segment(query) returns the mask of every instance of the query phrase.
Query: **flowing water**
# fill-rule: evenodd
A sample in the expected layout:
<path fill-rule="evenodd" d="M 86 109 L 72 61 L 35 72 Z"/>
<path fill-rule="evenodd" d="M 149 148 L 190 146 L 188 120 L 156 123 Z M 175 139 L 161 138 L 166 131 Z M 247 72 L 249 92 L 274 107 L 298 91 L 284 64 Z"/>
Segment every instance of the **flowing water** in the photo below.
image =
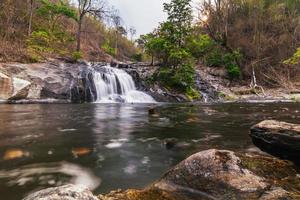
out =
<path fill-rule="evenodd" d="M 96 103 L 113 103 L 117 102 L 128 103 L 153 103 L 156 101 L 152 97 L 145 93 L 137 90 L 134 82 L 131 76 L 122 69 L 118 69 L 108 66 L 102 66 L 99 71 L 93 71 L 93 78 L 97 93 L 97 98 Z"/>
<path fill-rule="evenodd" d="M 0 105 L 0 199 L 11 200 L 20 199 L 29 192 L 48 187 L 70 183 L 87 185 L 97 194 L 119 188 L 142 188 L 159 178 L 165 171 L 193 153 L 203 150 L 213 148 L 257 152 L 248 135 L 249 129 L 253 124 L 265 119 L 275 119 L 300 123 L 300 104 L 293 103 L 271 104 L 247 104 L 229 103 L 227 104 L 197 104 L 193 105 L 187 104 L 103 104 L 29 105 Z M 157 114 L 149 116 L 148 109 L 155 105 Z M 176 145 L 165 145 L 166 141 L 170 141 Z"/>

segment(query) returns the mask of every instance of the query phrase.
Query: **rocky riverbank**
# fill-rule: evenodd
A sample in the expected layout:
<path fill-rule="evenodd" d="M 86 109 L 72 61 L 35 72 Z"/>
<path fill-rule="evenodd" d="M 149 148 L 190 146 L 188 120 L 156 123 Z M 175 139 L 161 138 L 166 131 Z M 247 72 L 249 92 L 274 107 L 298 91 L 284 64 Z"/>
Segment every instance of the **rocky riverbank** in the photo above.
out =
<path fill-rule="evenodd" d="M 84 61 L 76 63 L 68 63 L 56 60 L 51 61 L 53 62 L 30 64 L 22 64 L 16 63 L 10 64 L 4 63 L 0 64 L 0 102 L 17 103 L 76 103 L 93 102 L 96 97 L 95 87 L 91 73 L 94 70 L 106 64 L 107 63 L 97 63 L 91 65 Z M 203 102 L 221 102 L 228 101 L 259 102 L 282 101 L 300 101 L 300 93 L 294 92 L 290 95 L 286 91 L 274 90 L 265 90 L 264 93 L 256 93 L 247 87 L 240 86 L 238 87 L 229 87 L 230 84 L 225 75 L 223 69 L 213 70 L 209 70 L 206 68 L 197 68 L 196 79 L 196 87 L 201 95 Z M 154 66 L 150 66 L 146 63 L 129 64 L 115 62 L 110 65 L 121 68 L 132 76 L 138 89 L 149 94 L 159 102 L 189 102 L 188 97 L 175 91 L 171 91 L 158 83 L 149 81 L 159 67 Z"/>

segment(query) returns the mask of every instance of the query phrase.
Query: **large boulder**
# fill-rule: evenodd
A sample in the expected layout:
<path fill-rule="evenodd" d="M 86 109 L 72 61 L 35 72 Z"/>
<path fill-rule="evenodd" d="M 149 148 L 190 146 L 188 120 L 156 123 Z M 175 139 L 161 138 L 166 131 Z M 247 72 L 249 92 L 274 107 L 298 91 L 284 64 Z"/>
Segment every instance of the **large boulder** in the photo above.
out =
<path fill-rule="evenodd" d="M 294 124 L 283 122 L 272 120 L 267 120 L 254 125 L 251 129 L 250 135 L 252 139 L 254 144 L 262 150 L 272 155 L 277 156 L 284 159 L 288 159 L 294 161 L 298 164 L 300 164 L 300 124 Z"/>
<path fill-rule="evenodd" d="M 241 154 L 235 153 L 231 151 L 211 149 L 194 154 L 170 170 L 158 181 L 144 190 L 114 191 L 106 195 L 99 195 L 100 200 L 154 200 L 209 200 L 220 199 L 227 200 L 236 199 L 243 200 L 256 199 L 260 200 L 295 199 L 299 198 L 300 192 L 300 180 L 297 176 L 298 171 L 293 164 L 286 161 L 279 160 L 275 158 Z"/>
<path fill-rule="evenodd" d="M 93 195 L 91 191 L 87 188 L 83 186 L 77 186 L 73 185 L 69 184 L 71 185 L 67 185 L 59 187 L 50 188 L 39 191 L 28 196 L 23 199 L 24 200 L 98 200 L 98 198 Z"/>

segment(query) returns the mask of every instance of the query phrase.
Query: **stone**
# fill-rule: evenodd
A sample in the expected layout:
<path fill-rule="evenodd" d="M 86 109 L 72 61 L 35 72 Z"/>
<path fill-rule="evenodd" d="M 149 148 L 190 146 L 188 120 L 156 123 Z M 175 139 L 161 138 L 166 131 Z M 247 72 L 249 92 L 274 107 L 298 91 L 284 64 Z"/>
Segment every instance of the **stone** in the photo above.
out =
<path fill-rule="evenodd" d="M 194 154 L 176 166 L 164 175 L 162 179 L 157 184 L 156 182 L 155 187 L 165 190 L 188 192 L 196 193 L 204 199 L 233 199 L 237 198 L 239 199 L 254 198 L 259 196 L 259 194 L 268 188 L 269 184 L 266 179 L 257 175 L 246 168 L 242 167 L 242 162 L 240 158 L 234 154 L 234 152 L 223 150 L 218 150 L 212 149 Z"/>
<path fill-rule="evenodd" d="M 23 199 L 24 200 L 98 200 L 98 198 L 93 195 L 91 191 L 87 188 L 83 186 L 77 186 L 69 184 L 69 185 L 45 189 L 31 194 Z"/>
<path fill-rule="evenodd" d="M 8 99 L 12 100 L 15 100 L 26 99 L 28 94 L 31 83 L 29 81 L 22 79 L 14 77 L 13 80 L 13 93 L 11 97 Z"/>
<path fill-rule="evenodd" d="M 262 150 L 272 155 L 279 157 L 279 158 L 292 160 L 298 164 L 300 163 L 300 124 L 295 124 L 278 121 L 272 120 L 266 120 L 254 125 L 251 129 L 250 135 L 254 144 Z"/>
<path fill-rule="evenodd" d="M 13 90 L 13 86 L 11 78 L 5 74 L 0 72 L 0 99 L 8 99 L 12 94 Z"/>
<path fill-rule="evenodd" d="M 143 190 L 134 190 L 120 191 L 122 190 L 113 191 L 108 194 L 97 196 L 101 200 L 213 200 L 217 199 L 228 200 L 236 199 L 241 200 L 268 200 L 287 199 L 285 200 L 299 199 L 300 195 L 300 179 L 298 176 L 299 170 L 290 162 L 277 159 L 272 157 L 260 156 L 249 154 L 245 154 L 235 153 L 231 151 L 211 149 L 194 154 L 171 169 L 159 180 Z"/>

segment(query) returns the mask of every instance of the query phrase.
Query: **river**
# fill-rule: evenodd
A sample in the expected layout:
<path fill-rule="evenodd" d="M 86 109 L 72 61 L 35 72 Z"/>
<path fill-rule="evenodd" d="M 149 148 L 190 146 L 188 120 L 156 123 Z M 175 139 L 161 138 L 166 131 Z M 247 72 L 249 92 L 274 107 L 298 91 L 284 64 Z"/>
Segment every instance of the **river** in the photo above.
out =
<path fill-rule="evenodd" d="M 258 152 L 248 135 L 250 126 L 264 119 L 274 119 L 300 123 L 300 103 L 253 104 L 235 103 L 224 103 L 222 104 L 48 104 L 14 105 L 0 104 L 0 189 L 1 199 L 20 199 L 29 192 L 44 188 L 68 183 L 83 184 L 87 185 L 94 190 L 95 194 L 106 192 L 114 189 L 141 188 L 158 179 L 165 171 L 193 153 L 203 150 L 213 148 L 247 152 Z M 156 115 L 148 115 L 148 109 L 155 106 Z"/>

